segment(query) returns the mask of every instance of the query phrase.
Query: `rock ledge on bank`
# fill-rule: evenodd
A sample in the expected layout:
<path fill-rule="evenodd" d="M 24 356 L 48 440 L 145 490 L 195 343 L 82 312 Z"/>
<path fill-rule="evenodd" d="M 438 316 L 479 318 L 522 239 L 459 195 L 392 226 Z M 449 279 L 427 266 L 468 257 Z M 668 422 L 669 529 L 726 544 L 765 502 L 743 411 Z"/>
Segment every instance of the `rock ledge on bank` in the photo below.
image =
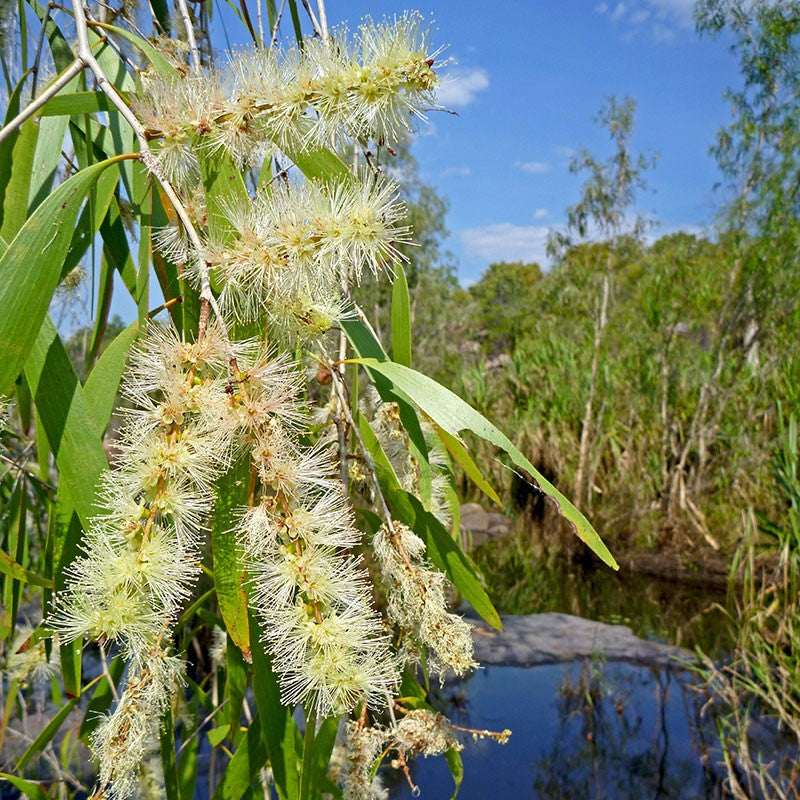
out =
<path fill-rule="evenodd" d="M 685 669 L 688 664 L 697 664 L 697 656 L 687 649 L 637 638 L 629 627 L 598 622 L 562 613 L 543 613 L 524 616 L 502 616 L 503 632 L 497 632 L 481 621 L 473 620 L 473 636 L 476 660 L 485 665 L 533 666 L 566 662 L 583 658 L 597 658 L 609 661 L 622 661 L 647 666 L 677 670 Z"/>

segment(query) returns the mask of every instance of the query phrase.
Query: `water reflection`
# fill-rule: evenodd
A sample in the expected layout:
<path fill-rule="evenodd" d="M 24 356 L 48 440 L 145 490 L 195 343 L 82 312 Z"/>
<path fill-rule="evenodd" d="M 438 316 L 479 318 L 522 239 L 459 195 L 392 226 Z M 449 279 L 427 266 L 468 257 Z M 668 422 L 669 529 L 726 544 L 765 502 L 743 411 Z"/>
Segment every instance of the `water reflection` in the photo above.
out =
<path fill-rule="evenodd" d="M 560 612 L 608 623 L 628 625 L 638 636 L 690 648 L 699 645 L 709 654 L 716 655 L 730 647 L 730 628 L 721 609 L 726 603 L 725 589 L 663 579 L 627 571 L 622 574 L 595 564 L 572 563 L 557 559 L 548 560 L 535 557 L 523 536 L 494 547 L 488 545 L 475 551 L 475 559 L 486 581 L 493 603 L 501 614 L 524 615 L 545 612 Z"/>
<path fill-rule="evenodd" d="M 720 756 L 711 749 L 715 737 L 711 721 L 702 721 L 700 711 L 706 699 L 695 690 L 689 673 L 655 670 L 618 663 L 584 662 L 536 667 L 489 667 L 476 673 L 470 680 L 446 690 L 440 699 L 445 713 L 460 726 L 514 730 L 508 745 L 501 747 L 490 741 L 466 742 L 461 800 L 532 798 L 539 800 L 711 800 L 721 797 L 721 773 L 714 767 Z M 421 788 L 423 797 L 446 798 L 452 791 L 453 781 L 442 759 L 420 760 L 414 766 L 414 778 Z M 408 787 L 395 785 L 390 796 L 394 798 L 412 797 Z"/>

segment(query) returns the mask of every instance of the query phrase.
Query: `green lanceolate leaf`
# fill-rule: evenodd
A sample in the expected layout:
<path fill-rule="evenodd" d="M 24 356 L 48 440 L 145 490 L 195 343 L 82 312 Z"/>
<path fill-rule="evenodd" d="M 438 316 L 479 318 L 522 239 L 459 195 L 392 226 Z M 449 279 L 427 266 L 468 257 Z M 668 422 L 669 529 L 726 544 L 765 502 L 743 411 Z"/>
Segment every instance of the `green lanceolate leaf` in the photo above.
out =
<path fill-rule="evenodd" d="M 165 800 L 180 800 L 178 773 L 176 760 L 175 743 L 175 736 L 172 715 L 172 709 L 170 705 L 162 716 L 162 723 L 160 727 L 160 743 L 161 761 L 164 778 L 164 794 Z"/>
<path fill-rule="evenodd" d="M 577 535 L 610 567 L 618 570 L 618 564 L 586 518 L 568 499 L 541 475 L 511 441 L 481 414 L 452 392 L 421 373 L 390 361 L 380 361 L 370 358 L 354 359 L 372 374 L 376 373 L 388 379 L 396 390 L 412 401 L 437 425 L 452 436 L 457 437 L 460 431 L 468 430 L 499 447 L 506 452 L 514 464 L 531 475 L 537 483 L 541 491 L 555 501 L 561 513 L 572 525 Z"/>
<path fill-rule="evenodd" d="M 95 23 L 94 27 L 102 28 L 111 32 L 115 35 L 126 40 L 136 47 L 150 62 L 157 73 L 166 77 L 179 75 L 178 71 L 173 64 L 158 51 L 152 44 L 127 30 L 105 23 Z"/>
<path fill-rule="evenodd" d="M 51 800 L 49 795 L 42 789 L 38 783 L 32 782 L 4 772 L 0 772 L 0 780 L 8 782 L 31 800 Z"/>
<path fill-rule="evenodd" d="M 456 800 L 462 783 L 464 774 L 462 757 L 460 752 L 456 749 L 452 749 L 445 752 L 444 756 L 454 781 L 454 790 L 450 800 Z"/>
<path fill-rule="evenodd" d="M 268 750 L 275 786 L 281 800 L 297 800 L 299 793 L 299 764 L 294 744 L 299 731 L 290 710 L 281 703 L 279 686 L 271 665 L 271 660 L 263 647 L 257 622 L 251 618 L 251 641 L 254 671 L 253 676 L 253 689 L 264 738 Z"/>
<path fill-rule="evenodd" d="M 101 111 L 106 112 L 114 109 L 104 92 L 82 91 L 58 94 L 52 98 L 44 105 L 39 113 L 42 117 L 67 116 L 96 113 Z"/>
<path fill-rule="evenodd" d="M 79 172 L 60 186 L 39 206 L 10 243 L 0 259 L 0 377 L 0 395 L 8 391 L 22 367 L 43 323 L 51 299 L 60 278 L 63 264 L 81 206 L 90 188 L 105 170 L 119 161 L 111 159 Z"/>
<path fill-rule="evenodd" d="M 380 486 L 394 519 L 406 525 L 425 542 L 427 554 L 433 564 L 446 573 L 454 585 L 487 623 L 501 631 L 502 627 L 500 619 L 489 598 L 476 576 L 476 571 L 468 558 L 457 545 L 442 524 L 433 514 L 426 510 L 415 496 L 402 488 L 392 465 L 363 414 L 357 413 L 356 421 L 362 441 L 369 452 Z"/>
<path fill-rule="evenodd" d="M 501 501 L 494 488 L 490 485 L 462 442 L 456 437 L 439 427 L 435 426 L 438 435 L 448 451 L 476 486 L 492 500 L 499 505 Z"/>
<path fill-rule="evenodd" d="M 315 800 L 322 796 L 323 783 L 326 776 L 338 729 L 339 717 L 330 717 L 325 719 L 316 731 L 311 742 L 310 752 L 304 753 L 303 770 L 301 784 L 301 800 Z"/>
<path fill-rule="evenodd" d="M 1 234 L 5 241 L 12 241 L 26 220 L 28 209 L 28 194 L 29 194 L 38 134 L 38 125 L 30 118 L 23 124 L 10 156 L 11 163 L 9 180 L 5 188 L 5 195 L 2 202 L 3 208 Z"/>
<path fill-rule="evenodd" d="M 213 800 L 239 800 L 244 795 L 259 772 L 267 764 L 267 750 L 259 718 L 261 714 L 257 714 L 248 728 L 247 734 L 240 742 L 233 757 L 224 772 L 213 796 Z"/>
<path fill-rule="evenodd" d="M 38 124 L 39 130 L 32 169 L 29 194 L 29 211 L 32 211 L 42 203 L 52 191 L 62 159 L 62 148 L 69 122 L 69 117 L 65 115 L 57 118 L 46 117 L 41 108 L 40 113 L 41 118 Z M 78 87 L 81 77 L 77 75 L 62 91 L 72 92 Z"/>
<path fill-rule="evenodd" d="M 415 409 L 403 395 L 394 391 L 391 383 L 381 375 L 374 375 L 373 382 L 383 402 L 397 404 L 402 425 L 409 437 L 409 447 L 419 469 L 420 492 L 424 503 L 429 507 L 431 492 L 431 473 L 428 455 L 428 448 Z M 388 356 L 380 343 L 365 323 L 358 319 L 340 320 L 340 324 L 358 355 L 364 358 L 374 358 L 380 361 L 389 361 Z"/>
<path fill-rule="evenodd" d="M 237 520 L 237 511 L 246 504 L 251 470 L 249 457 L 240 460 L 218 481 L 215 511 L 211 526 L 214 567 L 214 576 L 217 598 L 221 614 L 233 643 L 241 650 L 245 660 L 251 660 L 251 649 L 247 599 L 244 586 L 246 575 L 233 529 Z"/>
<path fill-rule="evenodd" d="M 16 147 L 21 135 L 21 131 L 19 128 L 11 132 L 9 136 L 0 143 L 0 228 L 4 225 L 6 197 L 9 193 L 8 188 L 12 180 L 12 175 L 15 168 L 15 163 L 13 157 Z M 6 123 L 10 122 L 20 111 L 20 97 L 23 91 L 27 75 L 27 73 L 19 82 L 9 98 L 4 121 Z M 13 198 L 8 199 L 13 203 Z"/>
<path fill-rule="evenodd" d="M 100 476 L 109 468 L 98 432 L 82 388 L 52 321 L 47 316 L 25 364 L 25 373 L 50 446 L 59 469 L 60 481 L 68 490 L 70 499 L 84 528 L 88 528 L 92 517 L 97 513 L 95 498 L 96 489 Z"/>
<path fill-rule="evenodd" d="M 102 438 L 107 427 L 114 408 L 122 377 L 130 350 L 138 334 L 139 329 L 138 322 L 134 322 L 116 336 L 100 357 L 87 378 L 83 390 L 97 434 Z"/>
<path fill-rule="evenodd" d="M 393 360 L 407 367 L 411 367 L 412 354 L 410 300 L 406 276 L 402 265 L 398 265 L 395 269 L 396 274 L 392 289 L 391 312 L 391 336 Z"/>
<path fill-rule="evenodd" d="M 230 157 L 224 150 L 218 150 L 213 153 L 200 153 L 199 159 L 201 175 L 205 191 L 208 219 L 208 227 L 211 234 L 217 241 L 225 242 L 230 236 L 234 229 L 230 219 L 230 209 L 249 203 L 249 196 L 242 176 Z"/>
<path fill-rule="evenodd" d="M 51 719 L 36 738 L 25 751 L 17 763 L 15 769 L 18 772 L 24 769 L 27 764 L 46 747 L 58 731 L 66 719 L 77 704 L 80 698 L 76 697 L 68 701 Z"/>
<path fill-rule="evenodd" d="M 47 588 L 53 588 L 53 582 L 26 569 L 16 562 L 8 555 L 4 552 L 0 550 L 0 572 L 18 581 Z"/>

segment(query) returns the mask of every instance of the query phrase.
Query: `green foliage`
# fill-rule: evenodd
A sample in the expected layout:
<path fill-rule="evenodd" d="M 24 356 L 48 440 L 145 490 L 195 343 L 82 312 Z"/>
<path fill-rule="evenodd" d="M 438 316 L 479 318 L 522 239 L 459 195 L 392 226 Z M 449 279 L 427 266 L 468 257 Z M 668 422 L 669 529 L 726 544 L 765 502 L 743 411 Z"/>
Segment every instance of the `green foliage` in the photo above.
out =
<path fill-rule="evenodd" d="M 513 349 L 531 328 L 534 323 L 529 304 L 535 286 L 542 276 L 542 271 L 538 264 L 517 262 L 498 262 L 490 265 L 479 281 L 469 288 L 469 292 L 478 304 L 478 327 L 486 337 L 485 346 L 491 354 Z"/>
<path fill-rule="evenodd" d="M 433 380 L 410 368 L 436 364 L 439 375 L 453 376 L 464 359 L 454 332 L 472 323 L 463 313 L 469 295 L 456 286 L 451 258 L 442 248 L 446 201 L 420 180 L 404 140 L 386 172 L 397 171 L 420 248 L 406 243 L 405 220 L 390 218 L 401 205 L 379 175 L 351 168 L 326 145 L 335 138 L 358 154 L 367 139 L 378 149 L 403 132 L 416 94 L 426 99 L 435 80 L 418 19 L 410 15 L 377 32 L 404 47 L 413 69 L 392 66 L 403 95 L 377 121 L 352 102 L 343 124 L 317 88 L 288 99 L 305 121 L 246 100 L 202 94 L 217 73 L 188 76 L 184 60 L 207 59 L 207 15 L 171 40 L 172 23 L 163 2 L 141 11 L 161 39 L 143 40 L 126 7 L 93 21 L 77 0 L 68 30 L 35 0 L 19 4 L 23 27 L 37 15 L 42 22 L 37 53 L 22 48 L 6 120 L 20 112 L 31 74 L 50 66 L 75 76 L 48 100 L 38 86 L 21 129 L 0 131 L 0 390 L 17 416 L 3 427 L 4 465 L 0 476 L 3 665 L 12 678 L 0 738 L 14 714 L 46 694 L 52 703 L 43 727 L 17 759 L 15 774 L 4 778 L 28 797 L 135 795 L 145 787 L 170 800 L 190 800 L 199 779 L 215 798 L 270 797 L 272 785 L 281 800 L 343 796 L 338 784 L 356 779 L 336 771 L 341 715 L 350 721 L 349 736 L 380 736 L 380 747 L 360 766 L 370 779 L 394 749 L 403 764 L 420 747 L 404 744 L 398 733 L 410 709 L 447 731 L 442 753 L 459 789 L 464 771 L 450 724 L 427 706 L 425 689 L 397 667 L 400 647 L 425 681 L 451 640 L 455 654 L 444 668 L 472 668 L 470 628 L 445 603 L 445 580 L 493 627 L 501 621 L 461 545 L 453 463 L 490 499 L 500 500 L 458 432 L 469 428 L 528 471 L 607 564 L 616 562 L 585 518 L 493 424 Z M 446 636 L 384 622 L 373 605 L 379 534 L 405 560 L 423 618 L 428 603 Z M 67 337 L 48 313 L 57 290 L 92 273 L 93 319 Z M 363 319 L 343 313 L 364 266 L 388 273 L 396 261 L 393 283 L 364 281 L 358 301 L 374 314 L 377 336 Z M 110 313 L 115 286 L 128 293 L 138 312 L 136 322 L 126 325 Z M 320 36 L 285 61 L 296 68 L 302 58 L 332 58 Z M 399 91 L 383 70 L 358 76 L 379 94 Z M 319 425 L 305 413 L 306 401 L 321 400 L 328 416 Z M 253 295 L 249 305 L 230 305 L 230 283 Z M 285 226 L 272 238 L 262 232 L 283 210 Z M 73 745 L 94 749 L 97 777 Z M 282 153 L 259 162 L 268 139 L 279 143 Z M 199 754 L 212 749 L 210 775 L 201 775 Z M 302 582 L 277 592 L 286 569 Z M 538 267 L 523 267 L 525 285 L 539 279 Z M 152 309 L 153 277 L 166 302 Z M 323 201 L 338 224 L 321 225 Z M 409 708 L 394 703 L 401 679 Z M 21 628 L 22 605 L 37 627 Z M 275 2 L 266 4 L 271 25 L 279 20 Z"/>

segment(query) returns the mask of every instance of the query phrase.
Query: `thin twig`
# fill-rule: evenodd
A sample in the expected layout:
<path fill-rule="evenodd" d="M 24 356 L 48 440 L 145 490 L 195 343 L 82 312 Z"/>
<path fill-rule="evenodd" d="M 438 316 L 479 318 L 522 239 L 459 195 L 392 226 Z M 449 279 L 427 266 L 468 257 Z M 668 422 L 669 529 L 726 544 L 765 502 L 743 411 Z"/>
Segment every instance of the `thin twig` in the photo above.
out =
<path fill-rule="evenodd" d="M 327 21 L 327 17 L 324 0 L 317 0 L 317 5 L 322 38 L 325 42 L 329 38 L 329 34 Z"/>
<path fill-rule="evenodd" d="M 322 30 L 316 17 L 310 5 L 308 0 L 302 0 L 303 5 L 310 18 L 315 34 L 321 38 L 323 38 Z"/>
<path fill-rule="evenodd" d="M 48 3 L 46 7 L 45 14 L 41 27 L 33 64 L 31 71 L 33 76 L 31 90 L 31 99 L 35 98 L 38 78 L 39 74 L 41 57 L 43 50 L 43 46 L 47 25 L 49 21 L 52 9 L 52 5 Z"/>
<path fill-rule="evenodd" d="M 203 244 L 186 209 L 169 181 L 165 176 L 150 150 L 144 127 L 110 82 L 94 55 L 89 44 L 86 15 L 80 0 L 72 0 L 78 44 L 78 55 L 76 62 L 86 66 L 93 74 L 101 90 L 132 128 L 137 138 L 145 165 L 158 182 L 174 209 L 183 226 L 196 252 L 200 284 L 200 299 L 212 308 L 222 324 L 217 305 L 211 289 L 208 265 Z"/>
<path fill-rule="evenodd" d="M 102 641 L 98 642 L 101 661 L 102 671 L 108 683 L 113 697 L 116 703 L 119 703 L 120 699 L 117 689 L 109 670 L 106 656 L 104 643 Z"/>
<path fill-rule="evenodd" d="M 0 130 L 0 143 L 9 136 L 25 121 L 31 117 L 46 103 L 83 70 L 85 61 L 79 55 L 56 80 L 45 90 L 39 96 L 34 98 L 19 114 Z"/>
<path fill-rule="evenodd" d="M 201 63 L 193 26 L 186 0 L 177 0 L 178 8 L 185 28 L 191 56 L 193 72 L 199 73 L 201 69 Z"/>
<path fill-rule="evenodd" d="M 282 17 L 285 8 L 286 0 L 281 0 L 281 4 L 278 11 L 272 31 L 269 49 L 272 50 L 276 46 L 277 42 L 278 32 Z"/>

